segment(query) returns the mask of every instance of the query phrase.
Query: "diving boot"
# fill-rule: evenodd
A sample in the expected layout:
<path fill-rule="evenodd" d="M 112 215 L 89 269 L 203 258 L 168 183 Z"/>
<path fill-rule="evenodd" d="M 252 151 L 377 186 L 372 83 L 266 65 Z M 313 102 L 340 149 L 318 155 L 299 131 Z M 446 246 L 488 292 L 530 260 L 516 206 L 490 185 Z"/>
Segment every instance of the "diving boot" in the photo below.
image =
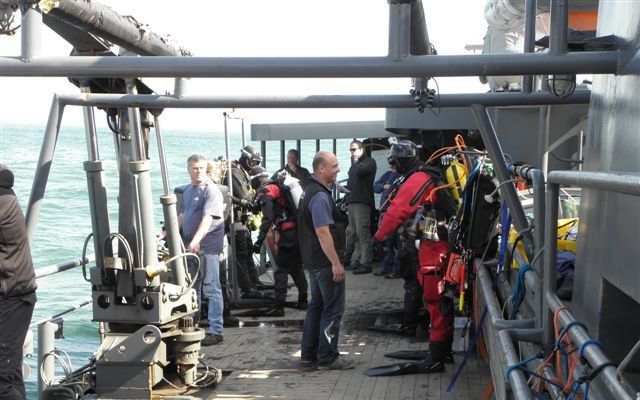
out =
<path fill-rule="evenodd" d="M 451 352 L 452 338 L 444 341 L 429 341 L 429 351 L 431 356 L 431 360 L 435 363 L 439 362 L 443 364 L 444 363 L 452 359 Z"/>

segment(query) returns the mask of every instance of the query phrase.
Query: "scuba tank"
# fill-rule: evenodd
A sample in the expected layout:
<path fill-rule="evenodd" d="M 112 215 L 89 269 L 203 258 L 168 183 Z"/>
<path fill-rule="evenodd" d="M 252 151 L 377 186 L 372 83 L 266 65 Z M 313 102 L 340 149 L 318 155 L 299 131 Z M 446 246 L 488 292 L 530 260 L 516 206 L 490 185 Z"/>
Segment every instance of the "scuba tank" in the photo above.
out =
<path fill-rule="evenodd" d="M 296 210 L 298 209 L 300 200 L 303 190 L 298 179 L 293 177 L 288 174 L 287 173 L 282 183 L 282 184 L 287 187 L 290 195 L 290 200 L 292 200 L 292 205 L 294 205 Z"/>
<path fill-rule="evenodd" d="M 464 165 L 455 160 L 451 161 L 445 171 L 445 176 L 446 182 L 450 185 L 448 189 L 456 203 L 456 209 L 460 210 L 463 202 L 463 198 L 462 193 L 466 183 L 467 177 L 467 173 L 466 169 Z"/>

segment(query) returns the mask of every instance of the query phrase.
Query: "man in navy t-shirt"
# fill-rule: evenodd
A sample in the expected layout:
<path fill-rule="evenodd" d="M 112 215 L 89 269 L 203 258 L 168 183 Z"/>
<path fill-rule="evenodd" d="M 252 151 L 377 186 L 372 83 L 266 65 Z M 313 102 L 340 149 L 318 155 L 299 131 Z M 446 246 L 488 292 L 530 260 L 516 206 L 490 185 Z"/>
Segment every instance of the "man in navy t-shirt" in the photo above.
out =
<path fill-rule="evenodd" d="M 300 248 L 304 266 L 309 272 L 309 283 L 311 298 L 305 319 L 301 347 L 301 362 L 303 367 L 311 367 L 317 364 L 319 369 L 341 370 L 355 368 L 355 363 L 351 360 L 346 360 L 339 357 L 338 344 L 340 325 L 345 306 L 345 272 L 339 256 L 344 248 L 344 235 L 337 223 L 340 215 L 332 198 L 329 186 L 333 185 L 340 170 L 336 156 L 328 152 L 318 152 L 313 161 L 313 173 L 300 201 L 298 216 Z"/>
<path fill-rule="evenodd" d="M 206 174 L 207 163 L 203 155 L 195 154 L 188 158 L 188 170 L 192 183 L 183 191 L 182 226 L 184 239 L 188 252 L 199 254 L 200 264 L 200 272 L 194 287 L 197 293 L 198 301 L 198 307 L 200 308 L 203 294 L 208 300 L 208 317 L 209 327 L 205 337 L 202 341 L 202 345 L 206 346 L 221 343 L 223 339 L 223 302 L 219 271 L 219 255 L 223 252 L 224 230 L 224 204 L 222 194 L 219 189 Z M 195 274 L 195 268 L 190 265 L 190 273 Z"/>

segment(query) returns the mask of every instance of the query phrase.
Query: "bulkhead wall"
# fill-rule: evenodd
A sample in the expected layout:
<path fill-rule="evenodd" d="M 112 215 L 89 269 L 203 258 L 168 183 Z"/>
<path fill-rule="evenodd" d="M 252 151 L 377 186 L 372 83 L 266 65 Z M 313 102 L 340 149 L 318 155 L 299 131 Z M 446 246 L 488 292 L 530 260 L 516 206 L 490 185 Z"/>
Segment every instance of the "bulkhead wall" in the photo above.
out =
<path fill-rule="evenodd" d="M 603 341 L 606 353 L 616 362 L 620 362 L 640 337 L 640 230 L 640 198 L 627 195 L 588 189 L 582 191 L 580 230 L 573 304 L 577 317 L 587 323 L 591 334 Z M 589 126 L 586 141 L 584 171 L 609 171 L 640 172 L 640 74 L 637 70 L 626 75 L 598 75 L 594 77 L 589 115 Z M 614 35 L 619 38 L 623 59 L 628 59 L 639 56 L 640 41 L 640 8 L 637 1 L 600 0 L 597 36 Z M 640 357 L 636 357 L 632 367 L 640 371 Z"/>

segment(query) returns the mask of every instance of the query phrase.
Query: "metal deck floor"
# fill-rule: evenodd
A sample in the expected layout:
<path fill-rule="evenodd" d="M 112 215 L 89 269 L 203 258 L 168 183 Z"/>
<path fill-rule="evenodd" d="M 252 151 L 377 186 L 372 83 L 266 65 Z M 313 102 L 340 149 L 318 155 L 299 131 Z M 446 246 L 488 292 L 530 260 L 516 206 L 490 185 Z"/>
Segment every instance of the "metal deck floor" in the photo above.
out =
<path fill-rule="evenodd" d="M 346 309 L 340 334 L 340 350 L 342 354 L 357 361 L 357 369 L 348 371 L 303 371 L 298 368 L 302 323 L 305 312 L 287 308 L 285 318 L 240 318 L 245 322 L 249 322 L 250 327 L 225 328 L 224 342 L 218 345 L 203 348 L 207 363 L 225 371 L 225 377 L 208 399 L 457 399 L 480 399 L 491 374 L 488 365 L 473 354 L 452 392 L 446 394 L 446 389 L 457 367 L 463 358 L 463 354 L 457 354 L 453 365 L 447 363 L 445 372 L 440 374 L 416 374 L 392 377 L 369 378 L 361 372 L 372 367 L 401 362 L 383 357 L 386 352 L 408 349 L 428 349 L 428 343 L 404 336 L 372 332 L 365 329 L 372 322 L 373 314 L 402 308 L 403 279 L 391 280 L 369 274 L 355 276 L 347 271 Z M 289 290 L 289 299 L 297 298 L 294 288 Z"/>

